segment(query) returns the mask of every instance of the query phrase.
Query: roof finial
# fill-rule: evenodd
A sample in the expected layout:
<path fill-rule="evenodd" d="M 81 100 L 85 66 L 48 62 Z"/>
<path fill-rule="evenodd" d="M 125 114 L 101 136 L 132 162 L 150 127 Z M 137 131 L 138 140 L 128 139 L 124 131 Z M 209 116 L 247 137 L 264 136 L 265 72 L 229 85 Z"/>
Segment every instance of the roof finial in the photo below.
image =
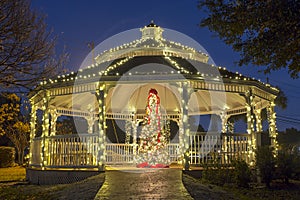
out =
<path fill-rule="evenodd" d="M 147 27 L 157 27 L 159 26 L 155 24 L 153 18 L 150 23 L 150 24 L 147 25 Z"/>

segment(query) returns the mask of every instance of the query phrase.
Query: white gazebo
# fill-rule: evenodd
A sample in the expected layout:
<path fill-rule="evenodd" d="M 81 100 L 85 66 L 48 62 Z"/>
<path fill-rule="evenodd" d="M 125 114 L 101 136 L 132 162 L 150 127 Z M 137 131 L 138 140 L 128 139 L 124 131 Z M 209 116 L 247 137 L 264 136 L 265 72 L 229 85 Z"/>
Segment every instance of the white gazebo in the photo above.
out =
<path fill-rule="evenodd" d="M 139 127 L 145 116 L 145 106 L 149 89 L 155 88 L 160 96 L 163 116 L 163 120 L 166 126 L 171 122 L 177 126 L 176 132 L 171 133 L 172 137 L 168 145 L 169 155 L 172 162 L 182 163 L 184 154 L 188 153 L 190 165 L 199 165 L 210 162 L 216 155 L 220 163 L 227 164 L 234 158 L 244 158 L 250 165 L 254 158 L 254 151 L 260 144 L 260 135 L 262 131 L 261 111 L 267 108 L 271 145 L 277 149 L 276 132 L 275 100 L 278 90 L 270 85 L 237 73 L 230 72 L 224 68 L 208 64 L 209 56 L 176 41 L 169 41 L 163 37 L 163 29 L 153 23 L 141 28 L 141 38 L 107 50 L 94 57 L 95 63 L 77 72 L 59 76 L 55 79 L 44 81 L 29 94 L 32 108 L 30 144 L 29 179 L 37 183 L 34 173 L 47 173 L 51 171 L 100 171 L 107 165 L 135 165 L 134 157 L 138 153 Z M 86 121 L 86 133 L 57 135 L 56 130 L 57 119 L 62 116 L 80 117 Z M 190 116 L 200 116 L 203 115 L 215 115 L 219 116 L 221 128 L 203 133 L 190 131 L 188 120 Z M 116 128 L 110 127 L 107 122 L 111 119 L 124 122 L 125 142 L 119 143 L 111 142 L 107 136 L 107 130 Z M 228 120 L 231 116 L 245 114 L 247 121 L 247 130 L 243 133 L 237 133 L 228 130 Z M 40 112 L 42 116 L 42 130 L 39 136 L 36 123 Z"/>

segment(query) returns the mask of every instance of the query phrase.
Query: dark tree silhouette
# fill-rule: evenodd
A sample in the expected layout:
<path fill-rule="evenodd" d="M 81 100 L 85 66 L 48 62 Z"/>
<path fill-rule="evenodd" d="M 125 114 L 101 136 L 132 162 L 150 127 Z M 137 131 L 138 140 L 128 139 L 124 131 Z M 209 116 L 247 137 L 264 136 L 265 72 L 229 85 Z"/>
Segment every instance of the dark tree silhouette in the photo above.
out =
<path fill-rule="evenodd" d="M 212 31 L 227 44 L 232 46 L 235 51 L 240 52 L 241 58 L 238 63 L 239 65 L 252 64 L 260 66 L 264 66 L 261 71 L 266 73 L 283 68 L 288 68 L 289 73 L 292 78 L 298 78 L 300 58 L 300 1 L 294 0 L 277 0 L 279 1 L 267 0 L 263 1 L 259 0 L 234 0 L 230 1 L 224 0 L 199 0 L 198 7 L 202 10 L 207 11 L 207 16 L 201 20 L 200 26 L 205 27 Z"/>
<path fill-rule="evenodd" d="M 6 88 L 13 89 L 29 89 L 45 78 L 50 78 L 58 73 L 62 71 L 62 67 L 66 61 L 67 55 L 64 53 L 57 57 L 55 51 L 56 37 L 52 36 L 51 31 L 48 31 L 44 20 L 46 16 L 35 11 L 30 8 L 30 2 L 26 0 L 0 0 L 0 88 L 3 92 Z"/>

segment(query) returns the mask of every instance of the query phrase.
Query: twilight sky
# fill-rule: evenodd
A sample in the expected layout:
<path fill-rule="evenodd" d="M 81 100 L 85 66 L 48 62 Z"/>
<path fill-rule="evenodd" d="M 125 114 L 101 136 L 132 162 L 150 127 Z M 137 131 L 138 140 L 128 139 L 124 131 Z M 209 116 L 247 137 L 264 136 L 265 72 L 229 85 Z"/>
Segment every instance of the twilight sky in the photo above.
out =
<path fill-rule="evenodd" d="M 58 43 L 58 53 L 65 45 L 66 51 L 70 53 L 70 59 L 67 66 L 72 72 L 78 69 L 90 50 L 88 46 L 88 42 L 93 42 L 97 45 L 106 39 L 114 35 L 124 31 L 145 26 L 152 20 L 158 25 L 162 27 L 178 31 L 194 39 L 204 47 L 218 66 L 223 66 L 233 72 L 237 71 L 247 76 L 256 78 L 266 83 L 266 77 L 263 73 L 258 73 L 259 67 L 247 66 L 239 67 L 234 63 L 239 59 L 239 54 L 232 51 L 231 47 L 227 46 L 207 29 L 198 27 L 200 20 L 204 13 L 197 9 L 197 1 L 161 0 L 154 0 L 150 1 L 136 0 L 125 1 L 119 0 L 89 0 L 85 1 L 81 0 L 32 0 L 32 7 L 46 14 L 48 27 L 53 30 L 55 34 L 59 36 Z M 279 130 L 285 130 L 285 128 L 294 127 L 300 129 L 300 108 L 299 104 L 300 94 L 300 78 L 296 80 L 291 79 L 287 73 L 287 70 L 281 70 L 268 75 L 269 81 L 273 86 L 277 85 L 284 91 L 288 98 L 288 108 L 285 110 L 277 109 L 278 120 L 277 125 Z"/>

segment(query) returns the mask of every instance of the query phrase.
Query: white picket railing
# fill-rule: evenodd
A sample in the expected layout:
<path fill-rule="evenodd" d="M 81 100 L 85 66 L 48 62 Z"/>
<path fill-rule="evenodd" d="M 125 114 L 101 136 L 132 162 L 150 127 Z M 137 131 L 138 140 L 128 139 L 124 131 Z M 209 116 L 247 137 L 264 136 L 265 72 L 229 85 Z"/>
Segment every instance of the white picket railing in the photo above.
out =
<path fill-rule="evenodd" d="M 34 138 L 30 150 L 31 154 L 30 163 L 33 166 L 42 166 L 42 159 L 44 159 L 44 163 L 49 167 L 96 167 L 98 163 L 98 134 L 81 134 L 79 135 L 63 135 L 51 136 L 44 138 Z M 248 143 L 251 137 L 247 134 L 227 134 L 205 133 L 197 133 L 190 136 L 190 148 L 188 149 L 190 158 L 190 164 L 204 164 L 217 161 L 222 164 L 229 164 L 233 158 L 241 158 L 245 160 L 249 163 L 248 152 Z M 138 145 L 130 144 L 124 144 L 108 143 L 106 146 L 106 164 L 134 164 L 134 157 L 138 152 Z M 178 161 L 184 157 L 179 152 L 179 144 L 175 143 L 167 146 L 169 153 L 170 162 Z M 47 147 L 43 148 L 43 144 Z M 46 149 L 45 153 L 42 152 Z"/>
<path fill-rule="evenodd" d="M 134 160 L 135 152 L 138 154 L 138 145 L 130 144 L 125 144 L 109 143 L 111 144 L 106 144 L 106 164 L 134 164 Z M 179 144 L 169 144 L 167 145 L 170 161 L 172 162 L 177 161 L 179 156 Z"/>
<path fill-rule="evenodd" d="M 215 162 L 222 164 L 230 164 L 232 160 L 239 158 L 243 159 L 249 163 L 248 150 L 248 145 L 250 138 L 250 134 L 231 134 L 225 133 L 227 134 L 211 133 L 197 133 L 190 136 L 190 164 L 205 164 Z"/>
<path fill-rule="evenodd" d="M 136 145 L 130 144 L 125 144 L 109 143 L 111 144 L 106 144 L 106 164 L 133 164 L 134 160 L 134 147 L 136 150 L 137 146 Z"/>
<path fill-rule="evenodd" d="M 48 142 L 48 165 L 53 166 L 96 166 L 97 164 L 98 148 L 98 134 L 81 134 L 79 135 L 65 135 L 51 136 L 47 138 Z"/>
<path fill-rule="evenodd" d="M 169 153 L 170 162 L 175 162 L 179 160 L 181 155 L 180 156 L 179 149 L 179 144 L 177 143 L 171 143 L 167 145 Z"/>

